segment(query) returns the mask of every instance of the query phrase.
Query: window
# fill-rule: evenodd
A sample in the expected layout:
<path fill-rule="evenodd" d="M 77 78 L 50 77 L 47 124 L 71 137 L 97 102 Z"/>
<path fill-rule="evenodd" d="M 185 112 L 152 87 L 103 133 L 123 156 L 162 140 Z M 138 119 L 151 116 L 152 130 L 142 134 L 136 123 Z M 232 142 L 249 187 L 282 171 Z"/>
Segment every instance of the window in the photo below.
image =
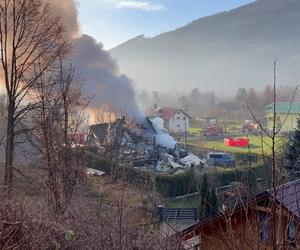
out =
<path fill-rule="evenodd" d="M 179 123 L 177 126 L 179 129 L 181 127 Z"/>
<path fill-rule="evenodd" d="M 210 154 L 210 158 L 219 159 L 225 158 L 224 157 L 224 155 L 220 154 Z"/>
<path fill-rule="evenodd" d="M 260 236 L 262 241 L 268 241 L 270 236 L 270 227 L 269 223 L 270 217 L 268 213 L 264 212 L 263 211 L 260 215 L 260 221 L 261 227 Z"/>
<path fill-rule="evenodd" d="M 297 234 L 297 225 L 295 221 L 293 221 L 289 224 L 288 229 L 288 240 L 293 242 L 294 241 L 296 240 Z"/>
<path fill-rule="evenodd" d="M 184 115 L 183 120 L 186 120 L 186 117 Z"/>

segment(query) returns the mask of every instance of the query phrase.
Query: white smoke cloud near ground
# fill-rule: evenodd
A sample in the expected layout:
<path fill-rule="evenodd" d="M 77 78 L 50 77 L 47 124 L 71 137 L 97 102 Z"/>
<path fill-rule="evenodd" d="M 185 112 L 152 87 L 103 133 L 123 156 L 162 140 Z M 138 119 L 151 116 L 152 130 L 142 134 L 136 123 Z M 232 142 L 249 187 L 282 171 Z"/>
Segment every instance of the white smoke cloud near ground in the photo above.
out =
<path fill-rule="evenodd" d="M 132 86 L 132 81 L 125 75 L 119 74 L 117 64 L 107 51 L 104 50 L 102 44 L 98 42 L 91 36 L 84 34 L 80 34 L 80 25 L 78 21 L 78 15 L 75 2 L 72 0 L 47 0 L 50 5 L 50 9 L 54 14 L 59 16 L 66 29 L 66 33 L 72 41 L 73 45 L 73 52 L 71 57 L 72 63 L 80 77 L 85 81 L 82 91 L 85 96 L 93 98 L 89 106 L 95 110 L 102 107 L 109 107 L 140 119 L 143 116 L 138 107 L 136 100 L 135 93 Z"/>

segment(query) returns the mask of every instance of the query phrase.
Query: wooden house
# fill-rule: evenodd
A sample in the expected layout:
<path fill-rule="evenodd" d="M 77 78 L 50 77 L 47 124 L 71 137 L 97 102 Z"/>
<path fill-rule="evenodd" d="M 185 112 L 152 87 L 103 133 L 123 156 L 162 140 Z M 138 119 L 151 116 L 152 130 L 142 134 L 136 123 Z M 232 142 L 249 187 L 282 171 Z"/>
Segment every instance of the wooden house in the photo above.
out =
<path fill-rule="evenodd" d="M 300 249 L 300 180 L 287 183 L 278 187 L 275 193 L 270 191 L 266 191 L 247 201 L 238 203 L 231 209 L 201 221 L 192 226 L 181 231 L 178 236 L 183 239 L 185 249 L 217 250 L 238 249 L 248 250 L 253 249 L 274 249 L 274 244 L 276 244 L 276 249 Z"/>

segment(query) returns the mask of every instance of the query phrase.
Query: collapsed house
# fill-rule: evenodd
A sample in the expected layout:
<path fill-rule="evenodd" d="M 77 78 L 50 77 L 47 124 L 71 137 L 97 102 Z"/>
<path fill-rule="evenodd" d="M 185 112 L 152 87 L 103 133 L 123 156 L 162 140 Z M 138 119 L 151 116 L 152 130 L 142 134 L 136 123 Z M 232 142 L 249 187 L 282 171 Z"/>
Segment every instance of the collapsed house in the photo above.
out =
<path fill-rule="evenodd" d="M 113 122 L 103 123 L 92 125 L 90 127 L 90 131 L 87 140 L 87 145 L 99 148 L 98 149 L 99 153 L 108 156 L 113 154 L 117 157 L 120 164 L 130 164 L 134 167 L 149 169 L 161 172 L 172 172 L 180 168 L 195 166 L 201 164 L 201 161 L 198 157 L 194 156 L 194 162 L 188 161 L 188 164 L 180 159 L 190 155 L 181 149 L 181 146 L 166 132 L 161 124 L 160 118 L 156 118 L 152 120 L 146 117 L 139 122 L 126 120 L 124 117 Z"/>

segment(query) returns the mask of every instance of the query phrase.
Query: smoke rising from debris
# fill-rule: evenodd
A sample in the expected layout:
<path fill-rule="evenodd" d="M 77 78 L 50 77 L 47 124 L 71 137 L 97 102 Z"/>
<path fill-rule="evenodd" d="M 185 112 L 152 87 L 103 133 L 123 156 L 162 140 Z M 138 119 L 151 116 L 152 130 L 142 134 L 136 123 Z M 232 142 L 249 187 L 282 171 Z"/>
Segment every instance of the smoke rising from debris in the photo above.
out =
<path fill-rule="evenodd" d="M 73 49 L 72 62 L 81 78 L 85 80 L 83 88 L 84 95 L 93 98 L 90 104 L 91 108 L 95 110 L 105 107 L 110 107 L 129 115 L 134 115 L 137 119 L 142 117 L 135 99 L 135 94 L 132 85 L 132 81 L 125 75 L 119 74 L 118 67 L 116 63 L 106 50 L 104 50 L 102 44 L 97 42 L 93 37 L 84 34 L 80 34 L 77 10 L 73 0 L 49 0 L 50 5 L 50 9 L 55 15 L 59 15 L 63 24 L 66 27 L 67 35 L 71 37 L 74 47 Z"/>
<path fill-rule="evenodd" d="M 91 37 L 87 35 L 83 35 L 73 41 L 75 53 L 74 54 L 72 60 L 77 71 L 86 81 L 84 88 L 84 94 L 90 97 L 95 96 L 93 99 L 91 105 L 93 109 L 101 106 L 113 107 L 117 110 L 124 110 L 129 115 L 138 115 L 139 112 L 137 104 L 135 100 L 135 94 L 131 84 L 131 80 L 125 75 L 119 75 L 117 65 L 111 57 L 108 52 L 102 49 L 102 45 L 98 43 Z"/>

